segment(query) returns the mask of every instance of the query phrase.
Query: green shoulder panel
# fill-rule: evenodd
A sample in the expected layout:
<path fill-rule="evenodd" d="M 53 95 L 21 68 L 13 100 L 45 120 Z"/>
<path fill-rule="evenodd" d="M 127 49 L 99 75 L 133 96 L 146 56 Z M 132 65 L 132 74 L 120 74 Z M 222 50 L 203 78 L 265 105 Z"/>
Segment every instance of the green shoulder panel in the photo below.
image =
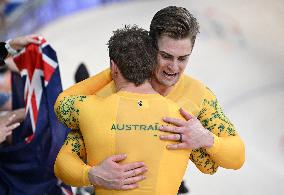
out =
<path fill-rule="evenodd" d="M 78 129 L 79 127 L 79 109 L 74 105 L 78 102 L 83 102 L 86 98 L 86 96 L 68 96 L 66 97 L 65 97 L 60 101 L 59 106 L 56 107 L 55 110 L 56 115 L 59 120 L 60 121 L 68 127 L 72 129 Z"/>

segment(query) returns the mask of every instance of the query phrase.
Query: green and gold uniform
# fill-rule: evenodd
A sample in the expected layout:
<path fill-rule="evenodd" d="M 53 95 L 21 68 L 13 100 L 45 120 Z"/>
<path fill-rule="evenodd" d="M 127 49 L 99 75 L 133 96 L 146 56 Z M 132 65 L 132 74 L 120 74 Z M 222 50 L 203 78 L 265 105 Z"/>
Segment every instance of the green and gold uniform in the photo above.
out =
<path fill-rule="evenodd" d="M 88 185 L 87 177 L 87 173 L 90 167 L 98 164 L 111 155 L 126 153 L 128 158 L 121 163 L 139 161 L 143 161 L 147 166 L 146 180 L 141 181 L 137 189 L 125 191 L 106 190 L 102 188 L 96 187 L 95 192 L 99 195 L 118 195 L 122 194 L 137 195 L 154 195 L 177 194 L 178 189 L 184 175 L 188 162 L 191 150 L 186 150 L 172 151 L 167 149 L 166 145 L 173 142 L 159 140 L 160 134 L 170 134 L 159 131 L 159 126 L 163 124 L 162 119 L 165 115 L 171 117 L 183 119 L 179 112 L 179 107 L 172 101 L 158 94 L 139 94 L 120 91 L 105 98 L 99 98 L 95 95 L 85 96 L 68 96 L 63 98 L 56 109 L 56 113 L 59 120 L 72 129 L 80 129 L 84 143 L 86 154 L 86 166 L 80 163 L 76 164 L 69 164 L 69 159 L 60 156 L 69 147 L 62 147 L 55 164 L 66 166 L 63 170 L 56 166 L 56 175 L 66 183 L 75 186 L 79 186 Z M 70 172 L 76 170 L 78 179 L 72 179 L 76 176 L 69 177 Z M 66 176 L 70 178 L 66 181 Z"/>
<path fill-rule="evenodd" d="M 214 134 L 214 145 L 209 148 L 202 148 L 191 151 L 190 159 L 197 167 L 201 172 L 209 174 L 214 174 L 219 166 L 230 169 L 238 169 L 243 165 L 245 158 L 245 151 L 244 144 L 233 125 L 224 114 L 214 94 L 202 83 L 188 76 L 183 75 L 171 91 L 166 97 L 176 102 L 181 107 L 195 115 L 201 122 L 205 128 L 206 128 Z M 63 92 L 58 99 L 55 105 L 55 109 L 59 106 L 59 102 L 66 96 L 82 94 L 86 95 L 95 94 L 99 97 L 105 98 L 115 92 L 115 88 L 110 76 L 108 69 L 71 87 Z M 81 135 L 79 131 L 74 131 L 69 134 L 63 147 L 64 152 L 60 152 L 58 157 L 66 159 L 70 159 L 65 163 L 67 167 L 76 164 L 80 164 L 85 167 L 89 167 L 84 162 L 86 155 L 84 148 L 84 143 Z M 64 170 L 64 166 L 57 161 L 55 165 L 55 171 L 57 175 L 60 175 L 60 170 Z M 75 175 L 70 172 L 70 176 L 64 175 L 66 180 L 70 179 Z M 86 173 L 85 171 L 85 185 L 89 184 Z M 76 172 L 77 170 L 71 170 Z"/>

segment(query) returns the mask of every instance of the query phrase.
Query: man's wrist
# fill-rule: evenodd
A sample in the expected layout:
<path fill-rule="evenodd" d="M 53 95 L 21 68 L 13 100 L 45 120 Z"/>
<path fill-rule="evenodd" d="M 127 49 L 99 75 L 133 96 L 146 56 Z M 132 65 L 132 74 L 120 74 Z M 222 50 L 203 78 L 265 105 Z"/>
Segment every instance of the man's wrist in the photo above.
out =
<path fill-rule="evenodd" d="M 214 144 L 214 137 L 212 132 L 211 134 L 211 132 L 207 130 L 206 135 L 207 133 L 206 140 L 207 138 L 206 144 L 207 142 L 206 148 L 209 148 L 213 146 Z"/>
<path fill-rule="evenodd" d="M 12 39 L 10 39 L 6 41 L 5 48 L 7 49 L 8 53 L 12 55 L 12 56 L 18 54 L 18 50 L 15 50 L 18 48 L 13 47 L 12 43 Z"/>
<path fill-rule="evenodd" d="M 220 143 L 218 142 L 220 142 L 219 137 L 212 133 L 213 139 L 213 145 L 210 147 L 205 147 L 205 148 L 209 155 L 215 155 L 219 150 Z"/>
<path fill-rule="evenodd" d="M 87 179 L 88 177 L 88 181 L 91 185 L 95 186 L 98 185 L 96 178 L 97 180 L 97 167 L 93 166 L 95 167 L 90 167 L 92 168 L 88 169 L 88 175 Z"/>
<path fill-rule="evenodd" d="M 4 42 L 0 42 L 0 66 L 4 66 L 5 64 L 5 59 L 8 55 L 8 52 L 5 46 L 7 44 Z"/>

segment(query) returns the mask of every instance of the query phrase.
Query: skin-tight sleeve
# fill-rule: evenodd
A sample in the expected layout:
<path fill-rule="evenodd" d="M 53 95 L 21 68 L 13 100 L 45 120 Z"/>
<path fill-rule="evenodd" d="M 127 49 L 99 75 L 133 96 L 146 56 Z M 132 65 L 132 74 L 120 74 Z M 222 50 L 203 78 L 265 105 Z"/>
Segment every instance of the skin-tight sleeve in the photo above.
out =
<path fill-rule="evenodd" d="M 205 128 L 212 132 L 214 136 L 214 143 L 212 147 L 208 148 L 201 148 L 194 151 L 191 155 L 191 159 L 202 172 L 208 173 L 213 174 L 212 173 L 216 172 L 218 166 L 229 169 L 237 169 L 241 168 L 245 160 L 245 147 L 243 142 L 241 138 L 238 134 L 234 126 L 230 121 L 225 115 L 222 110 L 218 102 L 216 97 L 209 88 L 206 88 L 206 91 L 202 105 L 202 108 L 198 116 L 198 118 Z M 208 156 L 213 160 L 213 161 L 208 160 Z"/>
<path fill-rule="evenodd" d="M 91 185 L 88 178 L 88 173 L 91 167 L 85 164 L 86 160 L 86 153 L 84 143 L 82 136 L 79 131 L 71 131 L 68 135 L 57 157 L 55 162 L 54 169 L 55 175 L 65 183 L 72 186 L 87 186 Z"/>

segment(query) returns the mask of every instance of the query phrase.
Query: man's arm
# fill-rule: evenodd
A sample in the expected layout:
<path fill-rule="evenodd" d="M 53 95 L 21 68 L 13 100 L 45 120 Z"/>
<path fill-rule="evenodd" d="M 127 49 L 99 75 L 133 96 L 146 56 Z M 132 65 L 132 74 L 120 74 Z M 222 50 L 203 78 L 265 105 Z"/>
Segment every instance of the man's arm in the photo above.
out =
<path fill-rule="evenodd" d="M 224 114 L 214 94 L 207 88 L 202 105 L 202 108 L 197 118 L 190 115 L 181 108 L 181 113 L 187 121 L 184 122 L 177 119 L 165 118 L 165 122 L 167 122 L 176 125 L 176 127 L 166 126 L 160 130 L 171 132 L 176 134 L 162 137 L 165 140 L 173 140 L 177 141 L 179 138 L 178 134 L 182 134 L 182 143 L 174 144 L 168 146 L 169 149 L 193 149 L 191 155 L 191 159 L 202 172 L 212 174 L 216 172 L 218 166 L 230 169 L 238 169 L 244 164 L 245 154 L 244 145 L 240 137 L 238 136 L 234 126 Z"/>
<path fill-rule="evenodd" d="M 85 98 L 85 95 L 90 95 L 94 94 L 109 83 L 111 81 L 110 72 L 110 71 L 111 70 L 107 69 L 92 77 L 82 81 L 61 92 L 56 101 L 54 107 L 55 112 L 59 120 L 70 128 L 74 129 L 76 126 L 78 129 L 78 123 L 76 119 L 78 116 L 77 109 L 73 108 L 77 101 L 83 101 L 83 98 Z"/>
<path fill-rule="evenodd" d="M 74 186 L 84 186 L 91 185 L 100 186 L 106 189 L 126 190 L 133 189 L 138 187 L 137 183 L 146 178 L 143 175 L 147 170 L 146 166 L 141 162 L 128 163 L 124 164 L 120 164 L 118 163 L 126 158 L 125 154 L 114 155 L 106 159 L 98 165 L 92 167 L 86 164 L 86 153 L 83 138 L 80 131 L 71 131 L 68 135 L 57 157 L 54 167 L 55 175 L 67 184 Z"/>
<path fill-rule="evenodd" d="M 109 68 L 101 72 L 96 75 L 89 78 L 78 83 L 63 91 L 61 94 L 62 97 L 66 96 L 75 95 L 92 95 L 99 91 L 101 89 L 112 81 L 112 79 L 110 74 L 110 70 Z"/>
<path fill-rule="evenodd" d="M 85 100 L 86 98 L 86 96 L 79 96 L 81 95 L 75 96 L 76 95 L 70 96 L 63 96 L 62 92 L 58 97 L 54 106 L 54 110 L 57 117 L 59 121 L 65 125 L 69 128 L 74 129 L 79 129 L 79 116 L 80 112 L 79 108 L 79 104 Z"/>
<path fill-rule="evenodd" d="M 63 182 L 69 185 L 76 186 L 86 186 L 91 185 L 88 178 L 88 172 L 91 168 L 91 167 L 85 164 L 86 160 L 86 153 L 83 140 L 81 134 L 77 131 L 71 131 L 68 135 L 58 155 L 57 156 L 54 166 L 54 170 L 56 177 L 60 178 Z"/>
<path fill-rule="evenodd" d="M 210 155 L 211 159 L 217 163 L 220 167 L 231 169 L 237 169 L 241 168 L 245 160 L 245 148 L 244 144 L 242 140 L 238 134 L 236 129 L 229 119 L 225 115 L 216 97 L 211 90 L 207 88 L 205 96 L 203 103 L 203 108 L 202 108 L 198 117 L 204 128 L 208 130 L 213 133 L 214 139 L 214 146 L 206 148 L 207 153 Z"/>
<path fill-rule="evenodd" d="M 28 45 L 33 43 L 34 44 L 40 44 L 40 41 L 34 38 L 39 36 L 37 35 L 30 34 L 32 35 L 28 35 L 14 38 L 15 39 L 11 39 L 5 42 L 1 42 L 1 54 L 0 58 L 3 59 L 4 59 L 10 55 L 16 54 L 18 50 L 20 50 L 27 46 Z M 2 49 L 4 49 L 3 51 L 2 53 Z"/>
<path fill-rule="evenodd" d="M 166 147 L 169 149 L 192 149 L 190 156 L 191 161 L 193 162 L 200 171 L 206 174 L 213 174 L 217 171 L 218 165 L 210 156 L 204 148 L 200 148 L 206 146 L 212 146 L 214 142 L 213 137 L 210 132 L 203 127 L 197 118 L 189 114 L 181 108 L 180 112 L 186 121 L 180 120 L 181 119 L 169 118 L 167 117 L 163 120 L 176 126 L 164 126 L 159 129 L 163 131 L 171 132 L 172 134 L 159 137 L 163 140 L 168 140 L 177 141 L 180 143 L 171 144 Z"/>
<path fill-rule="evenodd" d="M 13 123 L 19 122 L 19 123 L 23 121 L 25 118 L 25 109 L 23 108 L 18 108 L 20 109 L 16 109 L 12 111 L 6 111 L 5 116 L 6 114 L 8 118 L 9 117 L 14 116 L 12 122 Z"/>
<path fill-rule="evenodd" d="M 6 63 L 7 58 L 10 56 L 16 55 L 20 50 L 24 48 L 30 44 L 40 44 L 40 41 L 35 37 L 39 37 L 36 35 L 27 35 L 25 36 L 17 37 L 13 39 L 11 39 L 5 42 L 0 42 L 0 51 L 1 49 L 0 56 L 0 66 L 7 64 L 10 69 L 14 71 L 17 71 L 17 67 L 13 64 L 11 66 L 11 63 Z"/>

